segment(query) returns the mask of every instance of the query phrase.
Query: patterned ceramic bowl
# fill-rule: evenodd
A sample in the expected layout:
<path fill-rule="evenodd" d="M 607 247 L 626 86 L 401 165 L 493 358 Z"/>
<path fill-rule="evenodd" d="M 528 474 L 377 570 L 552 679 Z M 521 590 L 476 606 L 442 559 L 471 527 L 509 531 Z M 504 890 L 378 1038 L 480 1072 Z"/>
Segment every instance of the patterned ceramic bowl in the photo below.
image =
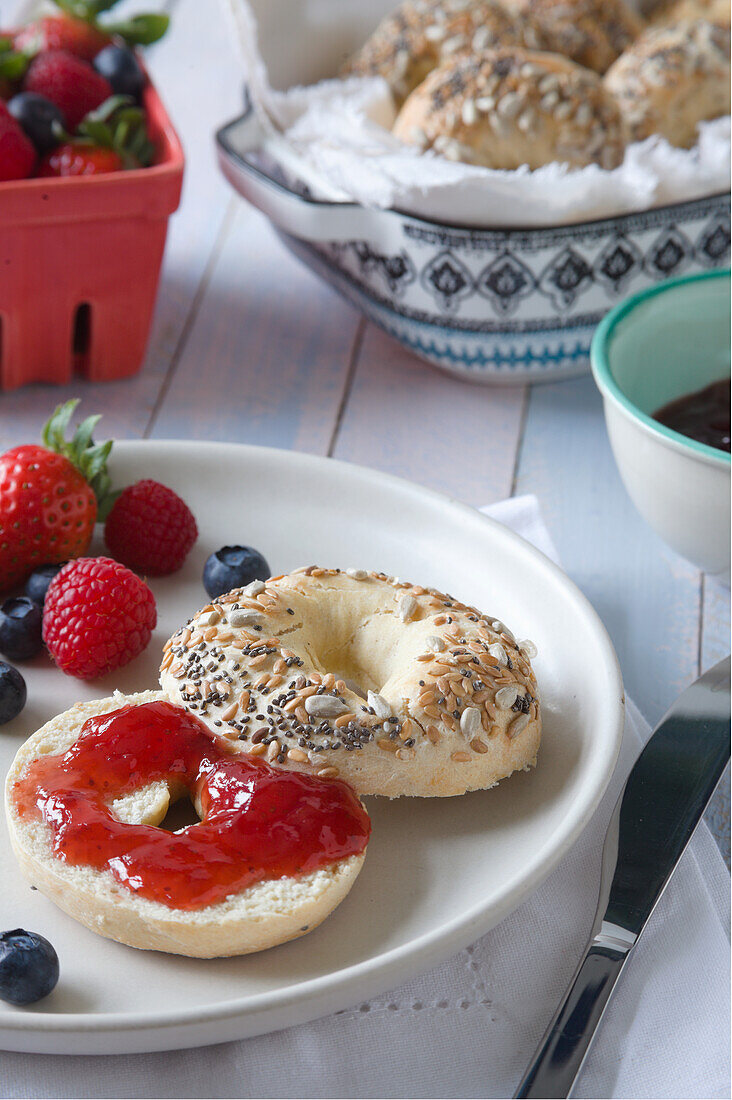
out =
<path fill-rule="evenodd" d="M 726 265 L 730 250 L 729 193 L 623 216 L 547 229 L 480 229 L 443 225 L 395 211 L 313 199 L 306 186 L 262 151 L 263 134 L 254 113 L 249 110 L 216 134 L 221 169 L 234 187 L 271 220 L 287 247 L 387 332 L 419 356 L 464 379 L 495 384 L 550 380 L 579 375 L 588 369 L 591 337 L 598 322 L 620 299 L 667 278 Z"/>

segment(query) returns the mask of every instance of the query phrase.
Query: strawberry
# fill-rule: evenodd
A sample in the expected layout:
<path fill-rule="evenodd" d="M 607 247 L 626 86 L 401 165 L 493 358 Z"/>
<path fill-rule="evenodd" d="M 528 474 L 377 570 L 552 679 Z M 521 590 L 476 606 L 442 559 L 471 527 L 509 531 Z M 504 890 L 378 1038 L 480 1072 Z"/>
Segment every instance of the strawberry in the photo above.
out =
<path fill-rule="evenodd" d="M 124 489 L 114 503 L 105 525 L 105 543 L 114 557 L 140 573 L 152 575 L 167 575 L 180 569 L 198 534 L 195 518 L 185 502 L 171 489 L 153 480 L 144 479 Z"/>
<path fill-rule="evenodd" d="M 38 177 L 59 177 L 96 175 L 121 170 L 124 166 L 122 159 L 113 149 L 73 141 L 62 144 L 45 156 L 41 161 L 37 173 Z"/>
<path fill-rule="evenodd" d="M 36 157 L 35 149 L 19 124 L 11 115 L 4 102 L 0 101 L 0 181 L 23 179 L 30 176 L 35 165 Z"/>
<path fill-rule="evenodd" d="M 66 15 L 43 17 L 28 25 L 16 34 L 14 40 L 14 48 L 31 56 L 44 51 L 63 50 L 85 61 L 90 61 L 111 41 L 109 37 L 91 23 Z"/>
<path fill-rule="evenodd" d="M 108 558 L 80 558 L 65 565 L 50 584 L 46 597 L 43 614 L 43 639 L 58 667 L 68 674 L 87 680 L 96 678 L 127 664 L 148 645 L 157 619 L 155 600 L 148 586 L 126 567 Z"/>
<path fill-rule="evenodd" d="M 36 93 L 46 97 L 60 109 L 64 116 L 69 130 L 73 131 L 87 114 L 97 108 L 113 94 L 109 83 L 88 64 L 64 50 L 51 50 L 36 57 L 28 69 L 23 86 L 24 90 Z"/>
<path fill-rule="evenodd" d="M 88 549 L 99 509 L 104 513 L 113 501 L 106 464 L 112 443 L 93 445 L 91 437 L 99 416 L 89 417 L 80 425 L 72 441 L 65 440 L 65 433 L 78 400 L 59 406 L 44 428 L 43 446 L 23 445 L 13 448 L 0 456 L 0 591 L 22 583 L 38 565 L 64 561 L 82 554 Z"/>

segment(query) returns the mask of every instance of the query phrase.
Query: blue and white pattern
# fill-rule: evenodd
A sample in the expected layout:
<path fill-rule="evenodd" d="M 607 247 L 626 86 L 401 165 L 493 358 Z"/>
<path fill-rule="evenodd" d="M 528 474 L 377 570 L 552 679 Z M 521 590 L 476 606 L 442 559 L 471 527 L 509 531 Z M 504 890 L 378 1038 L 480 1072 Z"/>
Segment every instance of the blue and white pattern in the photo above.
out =
<path fill-rule="evenodd" d="M 416 354 L 453 373 L 489 382 L 553 379 L 581 374 L 588 368 L 590 340 L 598 321 L 619 299 L 666 278 L 727 264 L 730 250 L 729 198 L 720 196 L 582 225 L 540 230 L 489 231 L 439 227 L 393 213 L 373 221 L 382 231 L 369 240 L 311 243 L 283 233 L 283 240 L 295 253 L 374 321 Z"/>
<path fill-rule="evenodd" d="M 375 322 L 419 356 L 454 374 L 488 383 L 521 382 L 574 376 L 588 371 L 591 336 L 600 319 L 621 299 L 666 279 L 728 265 L 730 250 L 730 193 L 584 223 L 546 228 L 484 229 L 442 225 L 394 211 L 315 199 L 306 185 L 263 149 L 256 121 L 249 110 L 217 134 L 221 167 L 236 189 L 268 216 L 288 247 Z"/>

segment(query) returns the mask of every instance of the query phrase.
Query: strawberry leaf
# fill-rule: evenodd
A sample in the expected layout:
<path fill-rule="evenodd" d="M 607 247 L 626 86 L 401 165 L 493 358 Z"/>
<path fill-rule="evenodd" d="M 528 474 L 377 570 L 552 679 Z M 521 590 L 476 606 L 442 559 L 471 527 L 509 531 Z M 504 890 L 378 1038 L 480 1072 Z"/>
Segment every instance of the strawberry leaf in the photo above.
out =
<path fill-rule="evenodd" d="M 25 53 L 8 50 L 3 50 L 0 54 L 0 78 L 12 81 L 17 81 L 23 77 L 29 64 L 29 58 Z"/>
<path fill-rule="evenodd" d="M 49 449 L 66 457 L 83 475 L 90 485 L 97 499 L 98 521 L 105 518 L 118 494 L 111 490 L 111 479 L 107 470 L 107 463 L 113 444 L 111 440 L 96 445 L 92 439 L 93 431 L 101 418 L 99 414 L 87 417 L 78 427 L 70 440 L 65 437 L 71 421 L 80 399 L 72 399 L 58 406 L 44 427 L 42 433 L 42 443 Z"/>
<path fill-rule="evenodd" d="M 162 14 L 142 14 L 120 22 L 100 24 L 100 28 L 107 34 L 120 37 L 130 46 L 141 45 L 149 45 L 159 40 L 167 31 L 170 20 L 168 15 Z"/>

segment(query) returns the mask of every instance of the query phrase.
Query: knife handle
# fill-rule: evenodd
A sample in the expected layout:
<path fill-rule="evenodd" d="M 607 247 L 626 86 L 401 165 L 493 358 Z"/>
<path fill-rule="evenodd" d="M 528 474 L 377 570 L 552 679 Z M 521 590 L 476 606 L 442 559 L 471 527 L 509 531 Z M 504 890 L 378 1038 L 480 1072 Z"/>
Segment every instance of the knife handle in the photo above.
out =
<path fill-rule="evenodd" d="M 515 1098 L 534 1098 L 538 1100 L 551 1100 L 568 1097 L 573 1084 L 590 1046 L 596 1029 L 634 941 L 634 936 L 604 921 L 601 929 L 592 939 L 563 999 L 538 1048 L 528 1070 L 515 1094 Z"/>

